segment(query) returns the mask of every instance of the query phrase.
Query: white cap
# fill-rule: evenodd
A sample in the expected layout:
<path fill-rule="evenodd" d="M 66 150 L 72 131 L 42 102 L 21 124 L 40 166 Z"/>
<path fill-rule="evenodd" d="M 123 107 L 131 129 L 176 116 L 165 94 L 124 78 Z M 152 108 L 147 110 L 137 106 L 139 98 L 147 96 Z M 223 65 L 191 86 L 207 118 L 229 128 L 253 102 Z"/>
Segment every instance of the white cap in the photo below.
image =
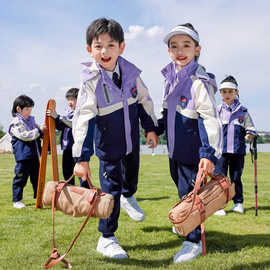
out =
<path fill-rule="evenodd" d="M 174 28 L 164 37 L 163 42 L 166 44 L 168 44 L 168 42 L 172 36 L 179 34 L 183 34 L 188 35 L 198 42 L 199 44 L 199 35 L 193 30 L 187 27 L 183 26 L 177 26 Z"/>
<path fill-rule="evenodd" d="M 222 82 L 219 88 L 219 90 L 226 88 L 231 89 L 236 89 L 237 91 L 238 87 L 235 83 L 229 82 L 224 82 L 223 84 Z"/>

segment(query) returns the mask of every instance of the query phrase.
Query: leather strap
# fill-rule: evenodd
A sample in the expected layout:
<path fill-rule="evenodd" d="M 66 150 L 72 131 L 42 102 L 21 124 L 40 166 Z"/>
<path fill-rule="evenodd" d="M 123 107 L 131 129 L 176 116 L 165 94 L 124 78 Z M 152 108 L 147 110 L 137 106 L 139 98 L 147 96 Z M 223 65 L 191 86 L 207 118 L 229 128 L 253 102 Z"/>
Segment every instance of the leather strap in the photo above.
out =
<path fill-rule="evenodd" d="M 194 186 L 192 199 L 189 200 L 192 200 L 190 209 L 189 210 L 186 215 L 181 219 L 177 221 L 172 222 L 176 224 L 177 224 L 181 223 L 187 219 L 191 212 L 193 208 L 196 198 L 197 197 L 198 197 L 197 201 L 198 205 L 200 205 L 200 201 L 199 203 L 200 198 L 197 195 L 197 193 L 200 187 L 202 182 L 206 180 L 204 179 L 208 176 L 207 175 L 204 171 L 203 173 L 203 168 L 201 168 L 198 172 L 197 174 L 195 186 Z M 174 206 L 175 207 L 184 200 L 186 199 L 185 195 L 180 201 L 179 203 Z M 204 209 L 204 205 L 203 208 L 201 205 L 201 209 Z M 203 204 L 202 201 L 201 204 Z M 201 214 L 203 212 L 202 210 Z M 198 209 L 200 210 L 199 207 Z"/>
<path fill-rule="evenodd" d="M 202 255 L 205 256 L 206 256 L 206 247 L 205 230 L 204 223 L 201 223 L 201 234 L 202 250 Z"/>
<path fill-rule="evenodd" d="M 44 266 L 46 270 L 47 269 L 48 269 L 55 265 L 59 262 L 62 261 L 70 270 L 73 266 L 64 259 L 73 246 L 75 242 L 84 228 L 88 221 L 91 215 L 94 213 L 94 209 L 98 199 L 98 195 L 99 197 L 101 193 L 103 193 L 100 189 L 96 188 L 94 188 L 89 178 L 87 180 L 92 191 L 93 196 L 92 194 L 90 201 L 89 199 L 90 207 L 89 212 L 84 222 L 79 231 L 73 240 L 70 246 L 65 254 L 61 256 L 58 254 L 56 245 L 55 244 L 55 236 L 54 223 L 54 219 L 55 207 L 60 194 L 64 187 L 73 177 L 73 175 L 72 175 L 69 180 L 57 182 L 57 186 L 56 184 L 53 194 L 52 201 L 52 210 L 53 232 L 53 248 L 52 253 L 47 261 Z"/>
<path fill-rule="evenodd" d="M 172 223 L 177 224 L 181 223 L 187 219 L 193 209 L 194 203 L 200 212 L 201 224 L 201 231 L 202 251 L 202 255 L 206 257 L 206 252 L 205 233 L 204 222 L 206 218 L 205 213 L 205 208 L 203 203 L 199 196 L 197 194 L 198 191 L 201 186 L 202 183 L 206 184 L 207 180 L 207 175 L 216 180 L 217 180 L 223 189 L 225 194 L 226 194 L 227 202 L 228 203 L 230 195 L 229 190 L 229 185 L 227 181 L 226 182 L 226 177 L 222 177 L 219 175 L 214 175 L 211 173 L 208 174 L 203 171 L 203 168 L 200 168 L 197 174 L 195 186 L 194 187 L 192 199 L 191 198 L 187 198 L 184 196 L 175 207 L 184 200 L 188 200 L 191 201 L 191 205 L 190 209 L 186 215 L 180 220 L 174 222 Z"/>

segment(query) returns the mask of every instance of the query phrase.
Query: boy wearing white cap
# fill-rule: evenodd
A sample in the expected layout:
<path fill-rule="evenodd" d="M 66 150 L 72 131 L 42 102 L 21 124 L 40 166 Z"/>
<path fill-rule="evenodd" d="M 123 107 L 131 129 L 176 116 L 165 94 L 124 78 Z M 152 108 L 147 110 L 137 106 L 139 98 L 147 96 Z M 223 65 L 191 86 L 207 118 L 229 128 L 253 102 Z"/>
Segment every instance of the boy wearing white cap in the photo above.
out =
<path fill-rule="evenodd" d="M 229 173 L 231 181 L 235 184 L 236 195 L 231 199 L 235 202 L 232 211 L 237 213 L 244 214 L 244 209 L 242 205 L 244 200 L 243 195 L 243 187 L 241 177 L 244 167 L 244 157 L 246 153 L 245 137 L 249 141 L 251 141 L 253 137 L 257 135 L 257 133 L 252 120 L 247 109 L 239 101 L 237 97 L 239 92 L 237 82 L 233 76 L 227 76 L 221 83 L 219 89 L 223 99 L 222 104 L 218 106 L 219 114 L 222 122 L 224 137 L 222 156 L 218 161 L 215 167 L 215 172 L 227 175 L 228 169 L 229 167 Z M 223 208 L 214 214 L 217 215 L 225 216 L 226 213 Z"/>
<path fill-rule="evenodd" d="M 190 23 L 174 27 L 165 37 L 163 41 L 168 45 L 168 51 L 173 61 L 161 71 L 166 81 L 163 96 L 163 101 L 161 113 L 161 117 L 159 120 L 158 134 L 166 133 L 169 156 L 170 174 L 178 189 L 178 194 L 180 198 L 189 193 L 194 187 L 196 176 L 199 168 L 203 167 L 205 172 L 209 173 L 213 172 L 216 161 L 221 156 L 222 138 L 222 129 L 215 101 L 214 95 L 217 89 L 214 75 L 206 72 L 204 68 L 197 63 L 201 48 L 199 44 L 199 35 Z M 201 234 L 201 228 L 199 226 L 186 236 L 186 241 L 183 242 L 182 248 L 174 257 L 173 262 L 178 263 L 194 260 L 202 253 Z"/>

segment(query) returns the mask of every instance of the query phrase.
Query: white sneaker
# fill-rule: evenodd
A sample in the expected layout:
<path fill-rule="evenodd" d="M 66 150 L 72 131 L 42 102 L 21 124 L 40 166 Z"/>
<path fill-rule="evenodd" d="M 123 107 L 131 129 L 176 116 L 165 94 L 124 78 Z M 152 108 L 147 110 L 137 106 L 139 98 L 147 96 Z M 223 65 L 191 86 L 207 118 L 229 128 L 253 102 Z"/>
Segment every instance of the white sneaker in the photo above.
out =
<path fill-rule="evenodd" d="M 237 213 L 244 214 L 244 209 L 241 203 L 236 203 L 231 210 Z"/>
<path fill-rule="evenodd" d="M 127 254 L 123 248 L 118 244 L 119 242 L 117 238 L 116 237 L 104 238 L 102 235 L 99 239 L 98 244 L 96 250 L 100 253 L 107 257 L 115 259 L 123 259 L 128 258 Z"/>
<path fill-rule="evenodd" d="M 212 215 L 222 216 L 226 216 L 227 215 L 224 209 L 221 209 L 217 211 Z"/>
<path fill-rule="evenodd" d="M 139 206 L 135 197 L 134 196 L 127 198 L 125 198 L 122 194 L 120 200 L 121 208 L 126 211 L 131 218 L 136 221 L 141 221 L 145 220 L 145 214 L 141 208 Z"/>
<path fill-rule="evenodd" d="M 202 254 L 202 247 L 201 240 L 198 244 L 188 241 L 184 241 L 182 245 L 182 249 L 174 256 L 173 261 L 173 262 L 178 263 L 186 262 L 187 261 L 191 261 L 195 259 L 200 255 Z"/>
<path fill-rule="evenodd" d="M 172 228 L 172 232 L 175 234 L 179 235 L 178 231 L 176 229 L 174 225 Z"/>
<path fill-rule="evenodd" d="M 17 201 L 19 202 L 14 202 L 13 205 L 14 208 L 20 209 L 26 207 L 24 203 L 21 201 Z"/>

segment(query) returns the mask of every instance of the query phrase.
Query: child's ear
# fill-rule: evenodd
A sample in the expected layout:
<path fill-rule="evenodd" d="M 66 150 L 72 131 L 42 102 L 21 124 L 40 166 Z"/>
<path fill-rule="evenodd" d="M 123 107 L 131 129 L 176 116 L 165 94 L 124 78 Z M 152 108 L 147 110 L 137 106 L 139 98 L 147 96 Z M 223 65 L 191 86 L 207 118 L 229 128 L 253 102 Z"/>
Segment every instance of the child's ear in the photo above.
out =
<path fill-rule="evenodd" d="M 119 55 L 122 55 L 124 51 L 125 47 L 125 42 L 123 42 L 120 44 L 119 51 Z"/>
<path fill-rule="evenodd" d="M 201 46 L 200 45 L 196 47 L 195 51 L 195 55 L 199 55 L 201 50 Z"/>
<path fill-rule="evenodd" d="M 87 45 L 86 48 L 89 53 L 92 58 L 93 56 L 93 52 L 92 54 L 91 46 Z"/>
<path fill-rule="evenodd" d="M 17 112 L 20 113 L 21 113 L 22 110 L 21 110 L 20 106 L 17 106 L 16 109 Z"/>

